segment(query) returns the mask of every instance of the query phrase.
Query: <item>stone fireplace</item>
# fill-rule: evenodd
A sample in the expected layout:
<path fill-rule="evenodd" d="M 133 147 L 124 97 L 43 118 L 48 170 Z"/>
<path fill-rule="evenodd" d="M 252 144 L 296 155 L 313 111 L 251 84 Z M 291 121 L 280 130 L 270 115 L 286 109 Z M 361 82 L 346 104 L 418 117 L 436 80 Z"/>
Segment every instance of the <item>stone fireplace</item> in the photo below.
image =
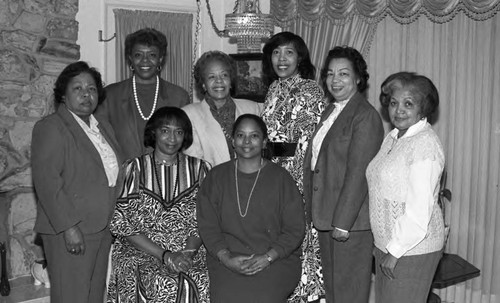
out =
<path fill-rule="evenodd" d="M 53 102 L 52 93 L 53 85 L 59 73 L 67 64 L 79 60 L 80 50 L 76 43 L 78 32 L 78 23 L 74 20 L 78 9 L 78 0 L 0 0 L 0 241 L 7 244 L 7 266 L 8 278 L 12 280 L 30 274 L 30 265 L 34 260 L 44 258 L 41 248 L 35 244 L 33 229 L 36 213 L 36 201 L 32 185 L 30 165 L 30 148 L 32 128 L 37 121 L 53 111 Z"/>

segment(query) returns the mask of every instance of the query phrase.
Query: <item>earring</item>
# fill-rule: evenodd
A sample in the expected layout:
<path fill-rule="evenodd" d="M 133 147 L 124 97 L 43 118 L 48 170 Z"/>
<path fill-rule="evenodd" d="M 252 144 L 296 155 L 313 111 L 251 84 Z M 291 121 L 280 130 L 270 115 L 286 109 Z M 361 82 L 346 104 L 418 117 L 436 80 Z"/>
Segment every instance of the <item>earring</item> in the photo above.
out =
<path fill-rule="evenodd" d="M 161 72 L 162 67 L 161 66 L 157 66 L 157 71 L 160 72 Z"/>
<path fill-rule="evenodd" d="M 131 65 L 129 65 L 129 68 L 131 72 L 134 72 L 134 67 Z"/>

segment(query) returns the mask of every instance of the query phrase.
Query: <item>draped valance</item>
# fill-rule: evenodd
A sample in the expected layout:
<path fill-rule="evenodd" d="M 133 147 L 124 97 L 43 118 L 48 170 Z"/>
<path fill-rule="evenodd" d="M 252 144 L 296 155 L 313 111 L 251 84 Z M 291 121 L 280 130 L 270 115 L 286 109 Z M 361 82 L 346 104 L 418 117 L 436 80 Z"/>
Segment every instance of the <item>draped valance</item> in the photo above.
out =
<path fill-rule="evenodd" d="M 489 19 L 497 13 L 500 9 L 500 0 L 385 0 L 271 0 L 271 7 L 270 11 L 276 18 L 279 26 L 286 27 L 289 23 L 299 19 L 311 23 L 317 23 L 323 18 L 328 18 L 336 24 L 343 24 L 348 21 L 353 14 L 360 16 L 367 22 L 372 23 L 377 23 L 387 15 L 391 16 L 398 22 L 404 24 L 410 23 L 414 21 L 421 15 L 425 15 L 432 21 L 438 23 L 443 23 L 449 21 L 459 12 L 463 12 L 472 19 L 478 21 Z"/>

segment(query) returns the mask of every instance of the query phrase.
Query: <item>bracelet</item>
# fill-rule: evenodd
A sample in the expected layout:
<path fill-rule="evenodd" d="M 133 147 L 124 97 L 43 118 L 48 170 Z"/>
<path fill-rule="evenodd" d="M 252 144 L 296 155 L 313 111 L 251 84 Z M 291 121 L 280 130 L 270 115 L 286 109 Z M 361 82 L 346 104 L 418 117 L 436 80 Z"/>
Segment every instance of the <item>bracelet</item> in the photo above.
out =
<path fill-rule="evenodd" d="M 230 253 L 231 252 L 227 249 L 223 249 L 221 250 L 217 253 L 217 257 L 220 263 L 221 261 L 222 263 L 221 258 L 221 257 L 225 255 Z"/>
<path fill-rule="evenodd" d="M 171 253 L 171 251 L 169 250 L 164 250 L 162 254 L 161 260 L 162 264 L 166 263 L 164 262 L 164 258 L 166 254 L 167 253 Z"/>

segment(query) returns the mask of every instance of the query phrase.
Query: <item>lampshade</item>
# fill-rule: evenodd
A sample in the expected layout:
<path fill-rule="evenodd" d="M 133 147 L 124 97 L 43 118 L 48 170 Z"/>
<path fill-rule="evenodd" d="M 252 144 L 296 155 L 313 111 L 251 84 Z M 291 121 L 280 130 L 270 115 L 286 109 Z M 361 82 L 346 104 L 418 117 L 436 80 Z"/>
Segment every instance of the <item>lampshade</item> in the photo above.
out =
<path fill-rule="evenodd" d="M 236 0 L 235 7 L 233 14 L 226 14 L 225 19 L 225 32 L 230 37 L 235 37 L 237 40 L 238 53 L 249 53 L 260 52 L 262 38 L 268 38 L 273 34 L 274 28 L 274 20 L 272 16 L 268 14 L 262 14 L 259 5 L 259 0 Z"/>

